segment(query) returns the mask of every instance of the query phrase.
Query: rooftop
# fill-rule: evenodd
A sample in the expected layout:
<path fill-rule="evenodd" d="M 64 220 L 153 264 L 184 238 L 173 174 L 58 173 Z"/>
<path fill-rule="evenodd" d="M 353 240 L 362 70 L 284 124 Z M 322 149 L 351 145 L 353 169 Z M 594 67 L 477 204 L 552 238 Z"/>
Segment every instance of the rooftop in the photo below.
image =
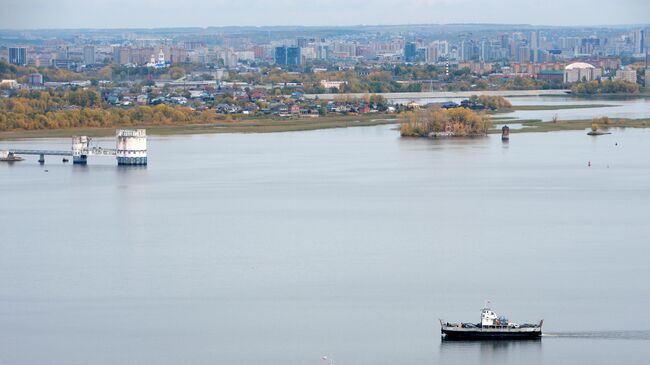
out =
<path fill-rule="evenodd" d="M 577 62 L 569 64 L 565 68 L 566 70 L 577 69 L 583 69 L 596 68 L 592 65 L 584 62 Z"/>

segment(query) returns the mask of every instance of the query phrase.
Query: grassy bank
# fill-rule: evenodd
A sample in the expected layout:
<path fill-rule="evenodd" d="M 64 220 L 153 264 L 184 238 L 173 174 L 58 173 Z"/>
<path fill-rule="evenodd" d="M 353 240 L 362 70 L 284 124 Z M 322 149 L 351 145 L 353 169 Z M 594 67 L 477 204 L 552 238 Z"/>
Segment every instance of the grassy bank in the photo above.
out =
<path fill-rule="evenodd" d="M 279 132 L 302 131 L 323 129 L 368 126 L 397 123 L 394 115 L 378 114 L 362 114 L 364 115 L 328 116 L 317 118 L 298 118 L 294 119 L 266 118 L 255 118 L 210 124 L 201 124 L 177 126 L 125 126 L 125 128 L 146 128 L 149 135 L 173 135 L 219 133 L 264 133 Z M 77 128 L 71 129 L 17 130 L 0 132 L 0 139 L 45 138 L 63 138 L 75 135 L 85 135 L 93 137 L 103 137 L 114 136 L 116 128 Z"/>
<path fill-rule="evenodd" d="M 537 120 L 515 120 L 509 121 L 515 124 L 520 124 L 524 127 L 520 129 L 510 129 L 510 133 L 525 133 L 532 132 L 536 133 L 543 132 L 564 131 L 573 130 L 591 130 L 592 123 L 592 119 L 585 120 L 564 120 L 556 122 L 544 122 Z M 600 128 L 605 131 L 608 129 L 617 128 L 645 128 L 650 127 L 650 119 L 617 119 L 612 121 L 609 125 L 599 125 Z M 490 129 L 489 133 L 501 133 L 501 129 Z"/>
<path fill-rule="evenodd" d="M 262 118 L 212 124 L 202 124 L 182 126 L 143 126 L 149 135 L 175 135 L 221 133 L 266 133 L 315 130 L 322 129 L 356 127 L 398 123 L 393 115 L 365 115 L 335 116 L 329 117 L 297 119 L 282 119 Z M 532 133 L 574 130 L 591 130 L 592 119 L 578 120 L 562 120 L 555 123 L 538 120 L 524 120 L 494 117 L 492 122 L 499 124 L 509 123 L 523 125 L 522 129 L 510 129 L 511 134 L 534 132 Z M 116 128 L 81 128 L 79 129 L 63 129 L 27 131 L 23 130 L 0 132 L 0 139 L 4 140 L 30 138 L 68 138 L 74 135 L 87 135 L 93 137 L 109 137 L 114 135 Z M 601 129 L 610 128 L 650 128 L 650 119 L 615 119 L 608 125 L 600 125 Z M 489 130 L 492 135 L 502 132 L 497 127 Z"/>

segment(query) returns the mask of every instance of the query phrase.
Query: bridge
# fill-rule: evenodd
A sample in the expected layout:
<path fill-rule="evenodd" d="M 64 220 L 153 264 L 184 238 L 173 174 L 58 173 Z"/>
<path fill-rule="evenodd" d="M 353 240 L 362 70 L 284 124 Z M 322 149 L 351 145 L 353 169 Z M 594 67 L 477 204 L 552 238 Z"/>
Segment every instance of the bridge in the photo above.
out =
<path fill-rule="evenodd" d="M 121 129 L 116 131 L 116 144 L 117 148 L 105 148 L 98 146 L 91 146 L 92 138 L 85 136 L 72 136 L 72 150 L 49 150 L 27 149 L 18 149 L 8 148 L 1 153 L 8 156 L 25 155 L 39 155 L 38 162 L 42 164 L 45 162 L 45 156 L 72 156 L 74 164 L 86 164 L 88 156 L 116 156 L 118 165 L 146 165 L 147 161 L 146 130 L 142 129 L 132 130 Z"/>
<path fill-rule="evenodd" d="M 65 156 L 72 156 L 72 152 L 70 151 L 43 150 L 16 149 L 8 149 L 7 152 L 12 153 L 16 155 L 44 155 Z"/>
<path fill-rule="evenodd" d="M 42 164 L 45 162 L 45 155 L 60 156 L 72 156 L 72 151 L 43 150 L 19 149 L 9 149 L 6 152 L 9 156 L 14 155 L 39 155 L 39 158 L 38 162 Z"/>

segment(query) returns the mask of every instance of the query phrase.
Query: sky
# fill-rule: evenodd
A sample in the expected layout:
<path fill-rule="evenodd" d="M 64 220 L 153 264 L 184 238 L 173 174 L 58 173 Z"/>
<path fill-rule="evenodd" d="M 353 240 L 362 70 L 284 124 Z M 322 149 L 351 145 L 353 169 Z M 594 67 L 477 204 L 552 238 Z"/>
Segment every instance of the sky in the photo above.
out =
<path fill-rule="evenodd" d="M 231 26 L 296 25 L 316 26 L 417 24 L 479 23 L 583 26 L 596 25 L 650 24 L 650 0 L 413 0 L 82 0 L 0 0 L 0 29 L 89 28 L 141 28 Z"/>

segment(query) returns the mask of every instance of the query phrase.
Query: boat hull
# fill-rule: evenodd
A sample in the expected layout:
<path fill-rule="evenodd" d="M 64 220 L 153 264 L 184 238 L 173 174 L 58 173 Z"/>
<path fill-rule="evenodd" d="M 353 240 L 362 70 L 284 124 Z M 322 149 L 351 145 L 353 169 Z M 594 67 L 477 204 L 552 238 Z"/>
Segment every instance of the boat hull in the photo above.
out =
<path fill-rule="evenodd" d="M 441 332 L 445 337 L 445 339 L 454 340 L 452 339 L 467 340 L 493 340 L 506 339 L 510 340 L 515 339 L 531 339 L 540 338 L 542 334 L 541 327 L 529 328 L 470 328 L 443 326 Z"/>

